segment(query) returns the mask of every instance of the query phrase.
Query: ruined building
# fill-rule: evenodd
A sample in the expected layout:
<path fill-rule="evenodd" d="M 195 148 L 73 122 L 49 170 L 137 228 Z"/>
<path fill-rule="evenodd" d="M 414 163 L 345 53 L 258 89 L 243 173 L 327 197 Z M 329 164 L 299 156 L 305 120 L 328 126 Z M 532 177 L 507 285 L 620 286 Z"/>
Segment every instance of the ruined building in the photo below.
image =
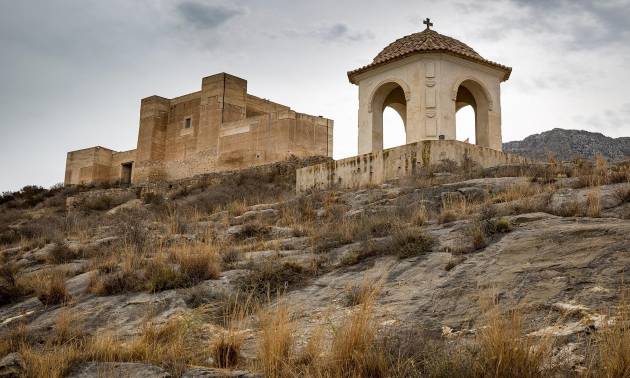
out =
<path fill-rule="evenodd" d="M 69 152 L 67 156 L 65 179 L 65 185 L 117 182 L 139 184 L 153 181 L 181 179 L 205 173 L 255 166 L 283 160 L 293 155 L 297 157 L 322 156 L 332 157 L 332 142 L 333 120 L 295 112 L 288 107 L 247 93 L 247 81 L 225 73 L 219 73 L 202 79 L 200 91 L 169 99 L 157 96 L 149 97 L 141 100 L 138 140 L 136 150 L 118 152 L 100 146 Z"/>

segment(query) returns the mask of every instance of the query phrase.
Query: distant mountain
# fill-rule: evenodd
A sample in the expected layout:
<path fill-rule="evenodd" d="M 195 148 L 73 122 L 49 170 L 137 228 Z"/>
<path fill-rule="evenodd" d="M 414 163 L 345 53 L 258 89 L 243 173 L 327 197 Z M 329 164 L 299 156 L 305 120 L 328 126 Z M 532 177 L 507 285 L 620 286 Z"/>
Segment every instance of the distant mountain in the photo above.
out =
<path fill-rule="evenodd" d="M 609 160 L 622 160 L 630 157 L 630 137 L 612 138 L 599 133 L 595 133 L 582 130 L 568 130 L 557 128 L 538 134 L 531 135 L 520 141 L 515 141 L 503 143 L 503 151 L 521 155 L 536 159 L 546 160 L 551 153 L 557 160 L 571 160 L 577 158 L 585 158 L 589 159 L 598 154 Z"/>

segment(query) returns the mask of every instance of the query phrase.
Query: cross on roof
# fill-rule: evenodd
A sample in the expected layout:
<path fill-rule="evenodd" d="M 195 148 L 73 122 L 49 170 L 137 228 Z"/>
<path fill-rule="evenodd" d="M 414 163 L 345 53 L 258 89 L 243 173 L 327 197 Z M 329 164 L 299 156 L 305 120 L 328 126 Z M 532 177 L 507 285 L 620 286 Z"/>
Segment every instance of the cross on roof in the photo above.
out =
<path fill-rule="evenodd" d="M 430 22 L 430 18 L 426 18 L 422 23 L 426 25 L 426 29 L 430 29 L 431 26 L 433 26 L 433 24 L 434 23 Z"/>

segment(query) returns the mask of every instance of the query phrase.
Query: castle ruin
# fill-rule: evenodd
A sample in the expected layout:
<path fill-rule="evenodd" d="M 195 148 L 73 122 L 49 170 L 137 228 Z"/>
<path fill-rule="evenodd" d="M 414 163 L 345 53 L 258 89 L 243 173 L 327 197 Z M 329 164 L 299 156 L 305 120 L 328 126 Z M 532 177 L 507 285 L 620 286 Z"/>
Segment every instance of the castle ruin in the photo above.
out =
<path fill-rule="evenodd" d="M 232 75 L 220 73 L 202 79 L 201 90 L 171 99 L 158 96 L 147 97 L 141 100 L 137 149 L 120 152 L 98 146 L 67 153 L 65 185 L 107 183 L 140 184 L 149 182 L 174 180 L 191 177 L 198 174 L 237 169 L 280 161 L 292 156 L 300 157 L 317 156 L 332 157 L 333 120 L 295 112 L 288 107 L 247 93 L 247 81 Z"/>

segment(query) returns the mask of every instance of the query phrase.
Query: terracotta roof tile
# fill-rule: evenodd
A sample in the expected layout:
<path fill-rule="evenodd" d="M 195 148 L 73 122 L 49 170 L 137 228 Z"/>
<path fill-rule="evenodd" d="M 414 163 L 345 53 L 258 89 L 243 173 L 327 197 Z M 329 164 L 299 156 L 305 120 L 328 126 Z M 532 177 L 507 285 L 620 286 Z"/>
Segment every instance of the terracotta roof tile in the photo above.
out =
<path fill-rule="evenodd" d="M 433 30 L 425 29 L 424 31 L 403 37 L 393 42 L 382 50 L 374 59 L 372 63 L 354 70 L 348 72 L 348 76 L 351 82 L 354 83 L 354 77 L 358 74 L 364 72 L 381 65 L 417 53 L 431 53 L 439 52 L 448 53 L 456 56 L 500 69 L 505 72 L 504 80 L 508 79 L 511 72 L 511 68 L 485 59 L 469 46 L 453 38 L 440 34 Z"/>

